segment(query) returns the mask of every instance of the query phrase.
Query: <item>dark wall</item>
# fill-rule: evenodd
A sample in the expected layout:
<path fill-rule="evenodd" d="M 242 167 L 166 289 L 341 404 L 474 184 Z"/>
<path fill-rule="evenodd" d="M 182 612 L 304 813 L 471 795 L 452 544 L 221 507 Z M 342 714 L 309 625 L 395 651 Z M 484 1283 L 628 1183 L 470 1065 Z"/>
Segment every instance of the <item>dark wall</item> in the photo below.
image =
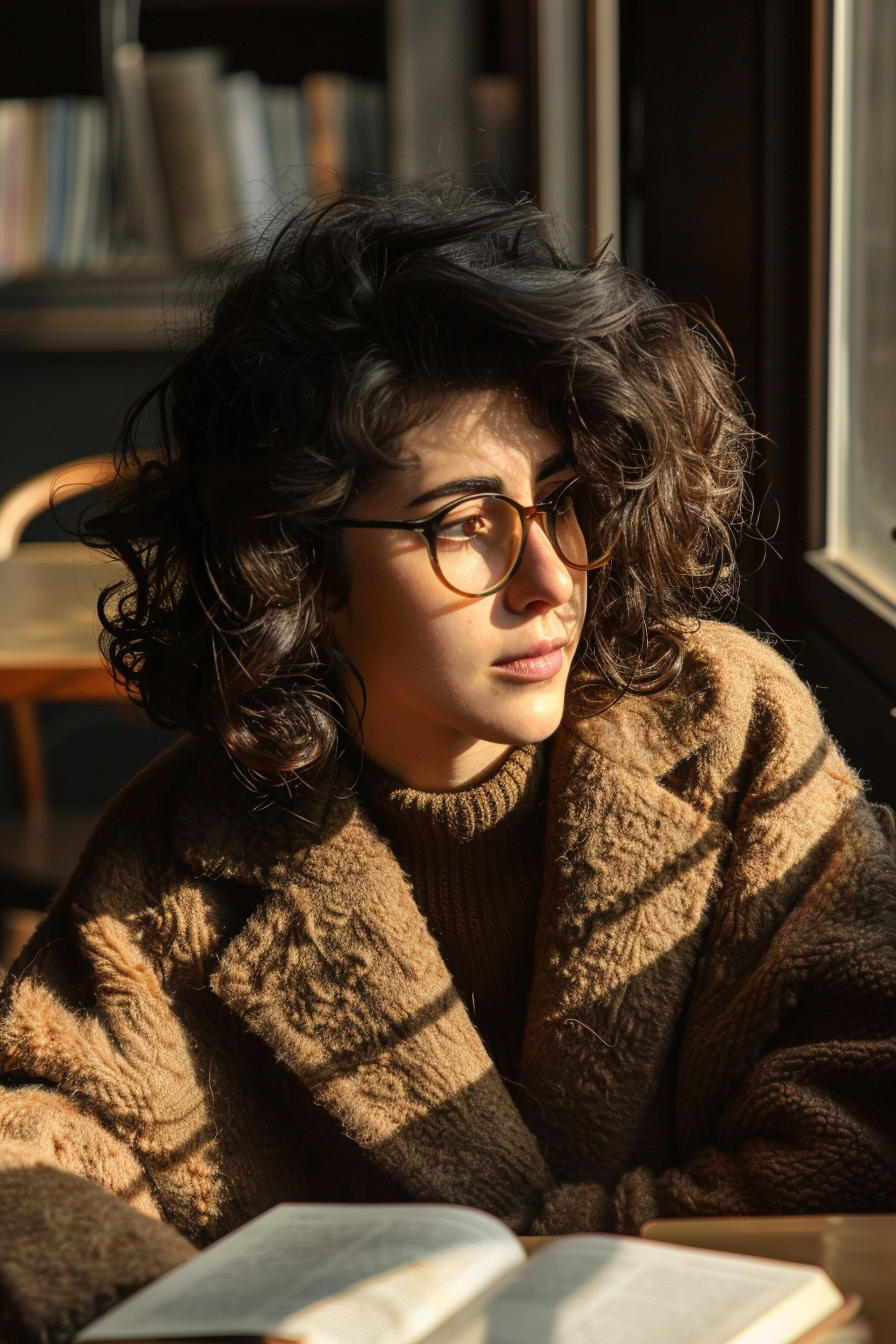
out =
<path fill-rule="evenodd" d="M 809 0 L 675 0 L 629 0 L 621 6 L 623 69 L 623 247 L 629 261 L 675 299 L 699 303 L 713 315 L 732 348 L 738 382 L 755 415 L 757 458 L 752 480 L 755 508 L 752 532 L 741 547 L 743 586 L 738 620 L 748 628 L 769 632 L 813 688 L 849 760 L 870 783 L 874 797 L 896 804 L 896 719 L 888 711 L 896 701 L 852 635 L 856 617 L 844 615 L 831 593 L 823 623 L 806 602 L 807 496 L 808 491 L 811 96 L 812 6 Z"/>
<path fill-rule="evenodd" d="M 27 477 L 71 459 L 112 450 L 126 408 L 167 366 L 164 357 L 133 354 L 5 354 L 0 359 L 0 494 Z M 125 703 L 94 702 L 42 706 L 41 713 L 42 736 L 52 805 L 60 807 L 101 808 L 133 774 L 173 740 L 171 735 L 153 727 L 140 712 Z M 0 723 L 0 813 L 16 807 L 16 791 L 6 748 L 5 724 Z M 53 540 L 66 536 L 45 514 L 28 528 L 26 540 Z M 70 506 L 59 511 L 66 526 L 75 523 L 78 509 Z"/>
<path fill-rule="evenodd" d="M 630 154 L 638 159 L 638 182 L 630 185 L 631 195 L 640 197 L 643 220 L 642 240 L 636 241 L 626 234 L 624 241 L 633 265 L 641 265 L 656 283 L 678 298 L 699 302 L 717 313 L 743 367 L 754 370 L 757 356 L 758 295 L 756 281 L 760 264 L 760 240 L 756 226 L 759 201 L 761 123 L 757 103 L 761 61 L 761 13 L 757 4 L 731 0 L 723 6 L 691 0 L 673 5 L 648 0 L 622 6 Z M 631 242 L 641 255 L 631 255 Z"/>
<path fill-rule="evenodd" d="M 622 7 L 626 97 L 626 248 L 632 240 L 630 260 L 673 298 L 701 305 L 715 318 L 733 352 L 736 374 L 764 441 L 759 444 L 754 490 L 762 509 L 757 530 L 773 537 L 786 562 L 799 550 L 805 527 L 802 511 L 806 456 L 806 405 L 808 381 L 809 65 L 811 8 L 807 0 L 763 4 L 753 0 L 689 0 L 671 5 L 654 0 L 636 0 Z M 744 548 L 744 619 L 792 628 L 796 612 L 788 607 L 780 562 L 755 543 Z"/>
<path fill-rule="evenodd" d="M 165 358 L 135 354 L 49 353 L 4 353 L 0 359 L 0 495 L 25 477 L 71 459 L 111 451 L 126 408 L 167 367 Z"/>

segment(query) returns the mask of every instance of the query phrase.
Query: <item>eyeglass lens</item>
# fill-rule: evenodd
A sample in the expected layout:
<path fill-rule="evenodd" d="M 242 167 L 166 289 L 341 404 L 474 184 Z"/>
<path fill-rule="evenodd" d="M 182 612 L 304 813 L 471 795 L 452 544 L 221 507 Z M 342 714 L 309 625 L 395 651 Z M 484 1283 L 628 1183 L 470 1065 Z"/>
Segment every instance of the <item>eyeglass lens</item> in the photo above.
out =
<path fill-rule="evenodd" d="M 436 559 L 444 579 L 458 591 L 471 596 L 481 595 L 500 584 L 510 573 L 518 558 L 523 537 L 523 526 L 518 511 L 502 499 L 483 497 L 464 500 L 443 517 L 436 535 Z M 576 515 L 575 485 L 560 498 L 553 523 L 549 525 L 551 539 L 561 559 L 579 568 L 588 564 L 588 546 Z"/>

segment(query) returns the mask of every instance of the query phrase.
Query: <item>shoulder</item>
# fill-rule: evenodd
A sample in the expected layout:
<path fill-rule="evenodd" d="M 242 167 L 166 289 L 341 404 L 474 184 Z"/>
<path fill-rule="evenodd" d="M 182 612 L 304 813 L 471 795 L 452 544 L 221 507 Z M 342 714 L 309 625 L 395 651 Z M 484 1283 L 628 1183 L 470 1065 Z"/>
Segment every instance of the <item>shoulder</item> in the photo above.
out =
<path fill-rule="evenodd" d="M 812 761 L 838 778 L 844 787 L 854 790 L 861 787 L 829 738 L 813 695 L 789 662 L 764 641 L 731 624 L 705 620 L 686 638 L 681 672 L 668 688 L 650 695 L 626 695 L 607 710 L 588 713 L 587 683 L 573 688 L 566 723 L 585 744 L 656 776 L 663 776 L 685 760 L 701 755 L 714 761 L 716 777 L 739 772 L 747 759 L 766 774 L 784 776 Z"/>
<path fill-rule="evenodd" d="M 222 751 L 185 737 L 166 750 L 132 780 L 110 804 L 98 822 L 73 873 L 13 970 L 67 989 L 65 996 L 77 1002 L 87 994 L 87 987 L 137 958 L 148 974 L 157 974 L 166 985 L 183 976 L 195 986 L 203 974 L 203 963 L 254 907 L 260 894 L 252 884 L 220 880 L 228 856 L 220 850 L 221 836 L 251 810 L 251 794 L 243 799 Z M 140 974 L 124 977 L 133 991 L 140 989 Z M 197 856 L 216 856 L 203 866 Z"/>
<path fill-rule="evenodd" d="M 692 680 L 713 682 L 729 694 L 738 686 L 744 696 L 794 697 L 801 704 L 814 707 L 814 701 L 807 687 L 788 660 L 775 650 L 769 642 L 733 624 L 705 620 L 686 638 L 680 690 L 684 690 Z"/>
<path fill-rule="evenodd" d="M 204 794 L 212 763 L 209 751 L 193 738 L 185 737 L 175 742 L 133 778 L 105 809 L 88 843 L 79 868 L 107 865 L 114 868 L 134 868 L 145 875 L 166 867 L 178 845 L 185 812 L 189 815 L 191 799 Z"/>
<path fill-rule="evenodd" d="M 332 780 L 326 770 L 313 782 L 301 782 L 264 791 L 245 779 L 221 746 L 185 736 L 158 757 L 126 786 L 103 813 L 60 902 L 75 902 L 83 908 L 113 908 L 125 917 L 158 902 L 160 891 L 172 898 L 212 885 L 261 891 L 276 883 L 285 870 L 293 871 L 301 856 L 319 836 L 331 800 Z"/>
<path fill-rule="evenodd" d="M 707 620 L 686 640 L 681 678 L 669 691 L 669 702 L 678 706 L 681 714 L 691 705 L 697 723 L 702 713 L 712 713 L 714 728 L 747 735 L 765 730 L 785 732 L 789 739 L 815 744 L 824 730 L 818 705 L 810 689 L 787 660 L 768 643 L 736 626 Z"/>
<path fill-rule="evenodd" d="M 174 742 L 126 785 L 102 813 L 65 888 L 54 901 L 50 914 L 50 927 L 81 923 L 85 918 L 108 917 L 131 926 L 141 925 L 168 900 L 177 899 L 193 885 L 195 872 L 189 852 L 192 841 L 202 842 L 219 810 L 217 799 L 225 787 L 226 761 L 222 753 L 188 736 Z M 234 789 L 231 806 L 240 807 L 239 795 Z"/>

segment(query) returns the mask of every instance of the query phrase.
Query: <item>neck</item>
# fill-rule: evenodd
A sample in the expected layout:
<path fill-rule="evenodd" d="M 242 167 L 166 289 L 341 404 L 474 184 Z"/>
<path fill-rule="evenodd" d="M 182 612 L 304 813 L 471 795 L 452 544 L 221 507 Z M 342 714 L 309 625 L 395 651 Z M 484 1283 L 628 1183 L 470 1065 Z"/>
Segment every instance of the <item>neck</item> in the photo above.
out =
<path fill-rule="evenodd" d="M 433 721 L 404 704 L 399 704 L 370 678 L 362 731 L 355 700 L 348 692 L 344 681 L 340 688 L 344 722 L 355 744 L 363 750 L 365 758 L 408 788 L 421 792 L 441 793 L 468 788 L 486 780 L 497 771 L 517 744 L 485 740 Z"/>
<path fill-rule="evenodd" d="M 450 746 L 418 741 L 410 751 L 409 744 L 394 737 L 368 732 L 362 737 L 360 733 L 355 734 L 355 743 L 363 749 L 365 758 L 409 788 L 420 792 L 441 793 L 468 788 L 486 779 L 496 771 L 513 750 L 512 745 L 467 739 Z"/>

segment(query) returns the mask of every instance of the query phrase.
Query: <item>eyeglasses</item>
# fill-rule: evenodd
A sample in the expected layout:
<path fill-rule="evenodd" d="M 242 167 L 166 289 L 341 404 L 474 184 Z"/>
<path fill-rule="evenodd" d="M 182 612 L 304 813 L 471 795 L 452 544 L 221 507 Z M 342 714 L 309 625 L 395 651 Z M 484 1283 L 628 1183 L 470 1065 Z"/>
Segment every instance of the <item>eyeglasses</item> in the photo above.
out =
<path fill-rule="evenodd" d="M 480 598 L 495 594 L 511 580 L 522 563 L 532 522 L 539 519 L 559 558 L 571 569 L 589 571 L 606 564 L 610 556 L 589 540 L 586 522 L 590 509 L 584 484 L 577 478 L 565 483 L 537 505 L 527 507 L 501 494 L 474 494 L 456 500 L 424 518 L 409 520 L 332 519 L 330 527 L 393 529 L 415 532 L 424 539 L 434 572 L 449 589 L 462 596 Z"/>

